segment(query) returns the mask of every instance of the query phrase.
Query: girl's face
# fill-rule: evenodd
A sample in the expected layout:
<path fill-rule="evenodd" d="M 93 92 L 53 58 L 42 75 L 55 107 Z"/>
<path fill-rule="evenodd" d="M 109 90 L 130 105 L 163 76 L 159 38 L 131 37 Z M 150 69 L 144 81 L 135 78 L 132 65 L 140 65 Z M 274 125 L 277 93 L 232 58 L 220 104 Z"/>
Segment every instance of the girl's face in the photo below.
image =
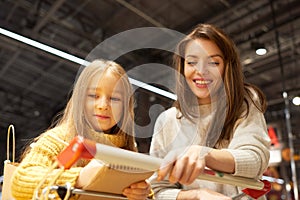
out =
<path fill-rule="evenodd" d="M 224 63 L 223 54 L 215 43 L 209 40 L 203 39 L 196 39 L 198 40 L 193 40 L 188 43 L 185 50 L 184 74 L 188 85 L 193 93 L 197 96 L 199 104 L 207 104 L 211 103 L 211 95 L 220 87 L 222 83 L 222 79 L 224 71 Z"/>
<path fill-rule="evenodd" d="M 94 130 L 109 133 L 112 127 L 116 125 L 120 120 L 123 114 L 123 100 L 124 96 L 122 91 L 123 91 L 118 77 L 114 75 L 108 70 L 103 74 L 95 76 L 91 79 L 88 87 L 86 96 L 85 113 L 87 119 L 90 124 Z"/>

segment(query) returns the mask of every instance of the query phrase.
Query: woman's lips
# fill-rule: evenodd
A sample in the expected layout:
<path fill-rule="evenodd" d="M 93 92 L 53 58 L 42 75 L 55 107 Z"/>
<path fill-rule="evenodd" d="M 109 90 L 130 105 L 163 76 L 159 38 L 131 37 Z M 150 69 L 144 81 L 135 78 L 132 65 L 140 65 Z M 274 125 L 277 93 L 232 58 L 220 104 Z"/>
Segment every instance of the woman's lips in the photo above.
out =
<path fill-rule="evenodd" d="M 196 85 L 197 87 L 202 88 L 207 88 L 210 83 L 211 85 L 212 81 L 213 80 L 205 79 L 194 79 L 193 81 Z"/>

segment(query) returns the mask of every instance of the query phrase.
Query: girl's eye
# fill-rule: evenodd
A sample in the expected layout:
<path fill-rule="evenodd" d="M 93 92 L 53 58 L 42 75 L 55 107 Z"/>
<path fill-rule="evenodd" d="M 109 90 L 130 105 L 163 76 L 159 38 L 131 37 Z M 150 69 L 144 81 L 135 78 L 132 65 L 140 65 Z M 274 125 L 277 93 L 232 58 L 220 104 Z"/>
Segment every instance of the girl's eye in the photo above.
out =
<path fill-rule="evenodd" d="M 111 97 L 111 100 L 114 101 L 121 101 L 121 98 L 115 97 Z"/>
<path fill-rule="evenodd" d="M 94 98 L 98 98 L 99 96 L 95 94 L 88 94 L 88 97 Z"/>

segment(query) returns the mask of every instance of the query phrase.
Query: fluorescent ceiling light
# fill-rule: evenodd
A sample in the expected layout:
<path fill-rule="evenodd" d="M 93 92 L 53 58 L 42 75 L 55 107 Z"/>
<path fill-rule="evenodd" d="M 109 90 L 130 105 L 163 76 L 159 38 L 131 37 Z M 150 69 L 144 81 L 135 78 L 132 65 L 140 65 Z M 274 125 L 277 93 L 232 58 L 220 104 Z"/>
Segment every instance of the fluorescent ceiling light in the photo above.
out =
<path fill-rule="evenodd" d="M 64 52 L 49 46 L 36 41 L 25 37 L 7 30 L 0 28 L 0 33 L 6 36 L 16 40 L 34 47 L 47 52 L 55 55 L 68 60 L 82 65 L 83 63 L 84 65 L 85 60 L 80 58 Z"/>
<path fill-rule="evenodd" d="M 83 59 L 67 53 L 44 44 L 31 39 L 20 35 L 2 28 L 0 28 L 0 32 L 1 34 L 21 42 L 39 49 L 65 59 L 81 65 L 86 65 L 90 62 L 88 62 Z M 177 99 L 176 95 L 161 89 L 155 87 L 137 80 L 130 78 L 129 79 L 132 84 L 150 91 L 166 97 L 175 100 Z"/>
<path fill-rule="evenodd" d="M 172 93 L 166 91 L 153 86 L 142 82 L 131 78 L 129 78 L 130 82 L 133 84 L 145 89 L 161 95 L 169 98 L 175 100 L 177 99 L 176 95 Z"/>

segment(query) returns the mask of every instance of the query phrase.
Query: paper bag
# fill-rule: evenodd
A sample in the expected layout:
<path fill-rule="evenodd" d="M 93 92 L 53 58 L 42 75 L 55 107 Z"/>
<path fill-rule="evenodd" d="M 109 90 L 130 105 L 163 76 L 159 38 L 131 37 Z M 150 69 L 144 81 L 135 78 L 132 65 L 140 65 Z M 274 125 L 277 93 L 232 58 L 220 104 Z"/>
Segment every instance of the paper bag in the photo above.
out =
<path fill-rule="evenodd" d="M 2 195 L 2 200 L 12 200 L 14 199 L 11 194 L 11 181 L 12 175 L 16 168 L 18 164 L 19 163 L 15 163 L 8 161 L 10 160 L 6 160 L 5 162 L 4 160 L 4 174 L 3 178 Z"/>
<path fill-rule="evenodd" d="M 12 200 L 14 199 L 11 194 L 11 183 L 12 175 L 16 168 L 18 164 L 19 163 L 15 163 L 15 135 L 14 126 L 12 125 L 10 125 L 8 129 L 7 136 L 7 160 L 4 161 L 4 174 L 3 178 L 2 195 L 2 200 Z M 10 138 L 10 133 L 12 133 L 12 160 L 11 162 L 9 157 L 10 152 L 9 150 Z"/>
<path fill-rule="evenodd" d="M 94 177 L 89 177 L 90 179 L 90 183 L 85 187 L 82 189 L 89 191 L 103 192 L 113 194 L 122 194 L 123 189 L 127 188 L 128 187 L 133 183 L 139 182 L 147 179 L 155 172 L 147 171 L 140 171 L 129 169 L 116 169 L 105 165 L 101 168 L 100 168 Z M 115 198 L 96 197 L 85 195 L 81 195 L 78 200 L 111 200 Z M 118 199 L 120 198 L 116 198 L 114 199 Z"/>

